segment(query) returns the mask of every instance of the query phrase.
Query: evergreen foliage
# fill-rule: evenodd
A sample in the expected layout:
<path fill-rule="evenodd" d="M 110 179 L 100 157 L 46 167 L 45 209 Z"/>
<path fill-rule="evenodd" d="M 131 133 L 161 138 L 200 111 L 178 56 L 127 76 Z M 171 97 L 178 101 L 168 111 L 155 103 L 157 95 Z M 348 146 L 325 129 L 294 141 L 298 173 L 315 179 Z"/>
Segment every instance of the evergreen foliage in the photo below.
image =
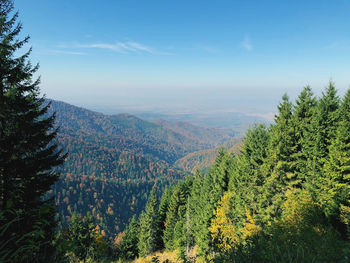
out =
<path fill-rule="evenodd" d="M 168 212 L 166 215 L 166 226 L 164 232 L 164 242 L 166 250 L 172 250 L 176 248 L 181 248 L 182 251 L 187 244 L 186 225 L 186 219 L 187 221 L 186 212 L 187 208 L 186 205 L 192 180 L 188 179 L 176 185 L 172 193 L 169 205 Z"/>
<path fill-rule="evenodd" d="M 58 149 L 56 141 L 57 130 L 53 128 L 55 115 L 47 115 L 49 106 L 40 95 L 39 84 L 41 80 L 33 78 L 38 69 L 38 65 L 33 66 L 29 60 L 31 49 L 22 55 L 22 47 L 29 41 L 29 37 L 19 38 L 22 27 L 21 23 L 17 23 L 18 13 L 14 12 L 13 0 L 0 0 L 0 130 L 0 205 L 2 213 L 0 224 L 8 226 L 1 231 L 1 240 L 7 240 L 1 243 L 2 251 L 8 250 L 15 251 L 10 259 L 5 259 L 4 262 L 48 262 L 53 254 L 52 242 L 55 230 L 55 222 L 54 217 L 55 209 L 51 198 L 46 195 L 58 178 L 58 173 L 54 172 L 53 168 L 61 164 L 66 157 Z"/>
<path fill-rule="evenodd" d="M 164 232 L 166 224 L 166 219 L 167 213 L 169 209 L 169 206 L 172 194 L 172 189 L 166 187 L 163 193 L 162 197 L 160 201 L 158 213 L 159 229 L 159 233 L 157 234 L 161 237 L 163 237 Z M 160 241 L 158 245 L 158 249 L 162 249 L 165 247 L 164 243 L 163 238 L 159 238 Z"/>
<path fill-rule="evenodd" d="M 187 181 L 179 182 L 174 188 L 166 214 L 166 223 L 163 237 L 166 249 L 180 251 L 179 258 L 189 259 L 191 250 L 197 250 L 197 262 L 340 262 L 348 262 L 350 253 L 350 181 L 350 89 L 341 102 L 331 81 L 319 100 L 314 96 L 310 87 L 305 87 L 297 99 L 295 105 L 284 95 L 273 124 L 269 127 L 262 125 L 254 125 L 247 133 L 239 154 L 233 156 L 224 151 L 220 151 L 214 164 L 207 173 L 197 172 L 189 186 L 187 199 L 182 190 Z"/>
<path fill-rule="evenodd" d="M 95 224 L 91 215 L 89 214 L 83 218 L 79 214 L 74 213 L 71 220 L 69 226 L 59 233 L 56 239 L 56 245 L 57 249 L 55 261 L 71 262 L 74 261 L 98 260 L 107 259 L 110 255 L 109 251 L 109 247 L 103 236 L 99 231 L 99 227 Z"/>
<path fill-rule="evenodd" d="M 158 236 L 159 232 L 159 227 L 158 206 L 158 202 L 156 194 L 154 188 L 150 194 L 149 198 L 147 202 L 145 210 L 140 216 L 139 222 L 140 226 L 140 231 L 139 235 L 138 248 L 140 256 L 145 256 L 155 251 L 156 251 L 157 247 L 159 243 L 160 236 Z"/>
<path fill-rule="evenodd" d="M 139 228 L 139 224 L 135 216 L 134 216 L 130 222 L 126 230 L 125 229 L 125 234 L 121 242 L 120 247 L 120 253 L 122 258 L 126 260 L 131 260 L 137 257 L 139 253 L 138 246 L 138 241 L 140 229 Z"/>

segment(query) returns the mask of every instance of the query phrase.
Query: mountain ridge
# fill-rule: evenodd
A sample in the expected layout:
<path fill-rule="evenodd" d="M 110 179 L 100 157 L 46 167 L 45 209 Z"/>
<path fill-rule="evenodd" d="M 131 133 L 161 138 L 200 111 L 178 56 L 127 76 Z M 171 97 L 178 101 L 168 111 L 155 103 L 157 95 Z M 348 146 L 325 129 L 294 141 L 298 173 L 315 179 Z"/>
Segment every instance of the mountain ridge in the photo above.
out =
<path fill-rule="evenodd" d="M 65 226 L 75 212 L 84 215 L 90 212 L 98 224 L 109 236 L 113 236 L 124 228 L 133 214 L 138 215 L 143 209 L 149 193 L 153 187 L 160 194 L 164 187 L 175 183 L 188 173 L 179 168 L 174 166 L 175 162 L 190 153 L 195 151 L 209 149 L 234 135 L 231 130 L 224 130 L 218 135 L 213 136 L 217 130 L 204 128 L 185 123 L 168 123 L 164 121 L 160 124 L 146 121 L 127 113 L 112 115 L 107 115 L 69 104 L 61 101 L 47 100 L 51 104 L 49 114 L 56 112 L 56 124 L 59 128 L 58 139 L 61 148 L 69 150 L 69 155 L 60 170 L 62 176 L 53 189 L 56 199 L 61 226 Z M 199 140 L 195 137 L 200 133 Z"/>

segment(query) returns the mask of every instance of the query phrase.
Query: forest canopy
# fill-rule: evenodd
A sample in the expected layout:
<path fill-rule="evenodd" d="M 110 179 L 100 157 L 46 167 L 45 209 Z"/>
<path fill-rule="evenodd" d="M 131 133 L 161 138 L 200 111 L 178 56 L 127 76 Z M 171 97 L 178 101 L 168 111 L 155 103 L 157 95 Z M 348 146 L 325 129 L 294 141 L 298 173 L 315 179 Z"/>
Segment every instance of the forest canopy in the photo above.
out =
<path fill-rule="evenodd" d="M 167 190 L 160 201 L 159 212 L 159 231 L 163 234 L 151 236 L 145 240 L 140 238 L 138 247 L 144 247 L 143 243 L 153 239 L 152 244 L 161 244 L 166 251 L 177 251 L 179 258 L 204 262 L 349 262 L 350 212 L 350 89 L 341 99 L 331 81 L 320 98 L 316 97 L 308 86 L 303 89 L 293 105 L 287 94 L 283 96 L 273 124 L 268 127 L 262 124 L 256 124 L 247 132 L 240 152 L 235 155 L 221 149 L 214 164 L 207 173 L 197 172 L 194 177 L 190 177 Z M 131 250 L 137 258 L 137 249 L 121 250 L 122 257 Z M 151 210 L 150 206 L 158 204 L 149 200 L 145 213 Z M 150 253 L 155 252 L 159 247 L 153 245 L 146 251 Z M 124 236 L 129 236 L 130 229 L 137 224 L 133 221 Z M 142 233 L 147 232 L 147 224 L 143 223 Z M 145 255 L 145 251 L 139 251 L 141 256 Z"/>

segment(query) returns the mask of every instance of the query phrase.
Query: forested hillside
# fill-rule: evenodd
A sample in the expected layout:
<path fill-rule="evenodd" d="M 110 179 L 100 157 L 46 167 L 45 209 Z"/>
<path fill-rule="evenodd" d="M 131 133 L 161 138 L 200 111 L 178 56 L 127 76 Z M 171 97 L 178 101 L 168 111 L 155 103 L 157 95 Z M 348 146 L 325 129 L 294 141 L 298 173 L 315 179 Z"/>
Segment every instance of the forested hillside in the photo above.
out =
<path fill-rule="evenodd" d="M 348 262 L 350 253 L 350 126 L 350 89 L 341 100 L 336 93 L 334 86 L 331 82 L 320 98 L 316 98 L 308 86 L 302 91 L 294 104 L 289 99 L 287 95 L 283 96 L 274 122 L 270 127 L 260 124 L 253 127 L 247 132 L 239 154 L 233 155 L 222 149 L 218 154 L 216 160 L 207 173 L 197 173 L 194 177 L 190 176 L 165 191 L 159 203 L 154 192 L 150 195 L 146 208 L 137 221 L 133 221 L 127 229 L 119 247 L 121 260 L 131 259 L 139 256 L 144 257 L 158 250 L 177 251 L 178 257 L 186 262 L 305 262 Z"/>
<path fill-rule="evenodd" d="M 183 124 L 178 129 L 171 129 L 163 125 L 147 122 L 131 115 L 124 114 L 116 115 L 104 115 L 61 102 L 51 101 L 50 113 L 56 112 L 56 125 L 60 127 L 57 137 L 61 146 L 69 152 L 68 158 L 60 169 L 62 173 L 60 180 L 52 190 L 55 195 L 59 213 L 60 224 L 65 226 L 75 211 L 85 216 L 89 211 L 100 227 L 108 234 L 115 234 L 122 230 L 133 214 L 137 215 L 144 207 L 150 191 L 155 184 L 159 192 L 167 185 L 172 184 L 184 176 L 184 172 L 172 165 L 176 160 L 193 151 L 210 148 L 232 137 L 234 132 L 226 129 L 215 135 L 216 129 Z M 199 137 L 195 137 L 195 133 L 202 133 Z M 191 130 L 186 129 L 191 126 Z"/>
<path fill-rule="evenodd" d="M 195 141 L 199 144 L 203 144 L 204 143 L 211 147 L 208 148 L 213 148 L 228 141 L 237 134 L 233 130 L 225 128 L 199 127 L 188 122 L 181 121 L 173 122 L 159 119 L 154 122 L 164 128 L 172 131 L 186 137 L 190 138 Z"/>
<path fill-rule="evenodd" d="M 206 150 L 197 151 L 192 153 L 190 153 L 176 161 L 174 165 L 184 171 L 194 173 L 198 170 L 201 171 L 207 171 L 210 166 L 215 162 L 216 157 L 221 149 L 224 149 L 231 153 L 235 154 L 239 152 L 240 148 L 242 145 L 242 138 L 236 138 L 238 139 L 233 139 L 223 144 L 218 147 Z"/>

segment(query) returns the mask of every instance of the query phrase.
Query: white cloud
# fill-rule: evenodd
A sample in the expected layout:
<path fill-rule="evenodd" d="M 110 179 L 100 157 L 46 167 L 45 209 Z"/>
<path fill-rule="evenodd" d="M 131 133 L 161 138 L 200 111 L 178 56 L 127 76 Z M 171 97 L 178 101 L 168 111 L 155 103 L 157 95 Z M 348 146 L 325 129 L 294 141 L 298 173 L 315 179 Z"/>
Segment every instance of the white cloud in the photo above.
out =
<path fill-rule="evenodd" d="M 241 43 L 241 47 L 248 51 L 252 51 L 253 50 L 253 46 L 251 42 L 251 38 L 250 40 L 249 36 L 245 36 L 242 42 Z"/>
<path fill-rule="evenodd" d="M 103 43 L 82 44 L 77 45 L 83 48 L 93 48 L 110 50 L 116 52 L 126 54 L 124 53 L 137 52 L 144 52 L 152 54 L 156 53 L 153 49 L 145 45 L 132 41 L 127 41 L 125 42 L 116 42 L 115 44 Z"/>

